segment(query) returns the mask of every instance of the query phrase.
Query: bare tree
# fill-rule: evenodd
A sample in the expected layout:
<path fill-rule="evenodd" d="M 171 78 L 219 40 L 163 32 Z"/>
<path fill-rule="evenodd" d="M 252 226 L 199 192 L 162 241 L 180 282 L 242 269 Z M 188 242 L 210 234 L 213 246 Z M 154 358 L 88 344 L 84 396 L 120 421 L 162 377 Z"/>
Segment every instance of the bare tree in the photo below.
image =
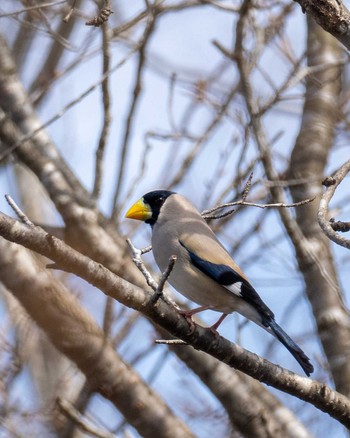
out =
<path fill-rule="evenodd" d="M 350 319 L 347 306 L 349 273 L 342 268 L 348 260 L 349 240 L 344 233 L 349 231 L 346 182 L 349 166 L 347 148 L 349 123 L 347 61 L 349 13 L 341 1 L 242 1 L 196 0 L 127 2 L 105 1 L 25 1 L 4 2 L 0 9 L 0 148 L 2 196 L 7 195 L 0 212 L 0 273 L 3 321 L 0 327 L 2 359 L 0 363 L 2 430 L 6 436 L 161 436 L 306 437 L 341 436 L 350 425 L 349 375 Z M 276 313 L 281 323 L 310 356 L 316 370 L 310 379 L 299 375 L 298 365 L 258 328 L 244 325 L 242 319 L 230 317 L 217 337 L 205 327 L 211 323 L 212 311 L 202 315 L 193 331 L 177 309 L 164 277 L 158 277 L 148 251 L 137 250 L 150 244 L 148 230 L 123 221 L 124 209 L 145 192 L 155 188 L 166 188 L 182 192 L 204 211 L 206 219 Z M 280 397 L 266 388 L 263 383 L 279 390 Z M 181 307 L 189 305 L 176 295 Z"/>

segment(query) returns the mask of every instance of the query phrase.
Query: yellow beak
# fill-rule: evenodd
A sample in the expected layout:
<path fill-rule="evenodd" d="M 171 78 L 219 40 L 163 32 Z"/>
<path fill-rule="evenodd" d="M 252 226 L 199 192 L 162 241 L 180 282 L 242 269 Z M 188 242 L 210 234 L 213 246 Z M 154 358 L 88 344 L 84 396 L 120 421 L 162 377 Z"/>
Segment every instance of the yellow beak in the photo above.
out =
<path fill-rule="evenodd" d="M 143 199 L 141 197 L 136 203 L 132 205 L 125 215 L 126 219 L 127 218 L 144 221 L 151 218 L 152 216 L 152 211 L 150 207 L 144 203 Z"/>

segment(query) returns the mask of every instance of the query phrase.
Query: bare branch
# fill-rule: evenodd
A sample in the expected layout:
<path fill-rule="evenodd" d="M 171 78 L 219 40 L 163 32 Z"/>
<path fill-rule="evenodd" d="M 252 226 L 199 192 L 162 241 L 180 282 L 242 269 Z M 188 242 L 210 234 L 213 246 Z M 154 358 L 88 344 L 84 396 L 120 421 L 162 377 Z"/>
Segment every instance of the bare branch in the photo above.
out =
<path fill-rule="evenodd" d="M 172 305 L 174 308 L 179 309 L 178 305 L 166 294 L 166 296 L 163 292 L 164 286 L 173 268 L 176 261 L 176 256 L 172 256 L 169 261 L 168 267 L 162 275 L 158 283 L 154 280 L 151 274 L 147 269 L 142 260 L 141 255 L 148 252 L 152 250 L 152 246 L 149 246 L 140 250 L 135 247 L 129 238 L 126 241 L 131 251 L 133 259 L 132 259 L 136 266 L 140 271 L 146 280 L 147 284 L 152 288 L 155 293 L 152 299 L 156 302 L 162 295 L 163 298 L 167 303 Z"/>
<path fill-rule="evenodd" d="M 201 213 L 204 219 L 216 219 L 220 217 L 224 217 L 228 215 L 235 211 L 233 209 L 228 213 L 224 214 L 224 216 L 211 216 L 210 214 L 227 207 L 238 206 L 242 205 L 245 206 L 250 206 L 257 207 L 262 209 L 269 208 L 291 208 L 301 206 L 309 203 L 314 201 L 315 197 L 314 198 L 308 199 L 294 203 L 288 204 L 283 202 L 268 204 L 263 204 L 247 202 L 243 200 L 222 204 L 213 208 L 208 210 L 205 210 Z"/>
<path fill-rule="evenodd" d="M 246 201 L 246 199 L 251 189 L 252 184 L 253 172 L 251 172 L 249 176 L 242 194 L 242 201 Z"/>
<path fill-rule="evenodd" d="M 105 0 L 105 2 L 104 6 L 101 10 L 98 15 L 93 18 L 85 23 L 88 26 L 92 26 L 99 27 L 103 25 L 103 24 L 107 22 L 109 17 L 113 12 L 111 9 L 111 1 L 109 0 Z"/>
<path fill-rule="evenodd" d="M 79 429 L 95 437 L 100 438 L 115 438 L 115 435 L 109 432 L 103 430 L 95 425 L 89 420 L 85 417 L 77 410 L 76 410 L 72 404 L 65 400 L 58 398 L 56 401 L 57 405 L 61 412 L 65 415 L 77 425 L 78 425 Z"/>
<path fill-rule="evenodd" d="M 61 4 L 66 3 L 67 0 L 58 0 L 50 2 L 42 3 L 38 5 L 29 6 L 21 9 L 17 11 L 14 11 L 7 13 L 0 14 L 0 18 L 3 18 L 21 14 L 30 11 L 49 7 L 56 6 Z"/>
<path fill-rule="evenodd" d="M 149 14 L 146 28 L 139 44 L 138 55 L 138 62 L 135 81 L 133 89 L 133 96 L 130 105 L 123 135 L 123 139 L 121 147 L 120 161 L 117 173 L 117 178 L 115 190 L 113 198 L 112 213 L 111 217 L 113 221 L 116 221 L 119 213 L 118 202 L 122 186 L 131 134 L 133 123 L 136 113 L 137 106 L 138 106 L 143 85 L 143 81 L 144 67 L 146 59 L 146 49 L 155 28 L 156 14 L 156 10 L 152 5 L 148 9 Z"/>
<path fill-rule="evenodd" d="M 170 182 L 168 183 L 166 188 L 169 189 L 173 188 L 178 185 L 185 175 L 189 170 L 193 164 L 197 156 L 203 145 L 207 143 L 209 139 L 213 134 L 218 127 L 223 118 L 226 113 L 233 98 L 236 94 L 239 86 L 235 84 L 228 93 L 224 101 L 221 106 L 217 109 L 215 114 L 205 130 L 202 135 L 201 135 L 195 140 L 193 145 L 182 162 L 177 173 L 173 176 Z"/>
<path fill-rule="evenodd" d="M 339 170 L 333 176 L 324 183 L 326 186 L 326 190 L 321 199 L 317 216 L 319 224 L 322 230 L 329 239 L 338 244 L 350 250 L 350 240 L 343 237 L 339 235 L 333 227 L 334 223 L 330 222 L 327 217 L 328 211 L 328 206 L 337 188 L 346 176 L 350 170 L 350 160 L 341 166 Z"/>
<path fill-rule="evenodd" d="M 147 284 L 154 290 L 152 291 L 157 291 L 158 285 L 150 273 L 145 266 L 142 260 L 141 255 L 151 250 L 152 247 L 147 247 L 145 251 L 145 249 L 141 250 L 136 248 L 132 243 L 130 239 L 127 239 L 126 241 L 129 247 L 132 254 L 133 260 L 136 266 L 140 271 L 146 280 Z"/>
<path fill-rule="evenodd" d="M 68 23 L 74 11 L 76 4 L 77 0 L 73 0 L 72 5 L 68 13 L 67 14 L 63 19 L 64 22 L 67 23 Z"/>
<path fill-rule="evenodd" d="M 164 438 L 171 436 L 184 437 L 193 435 L 186 425 L 174 415 L 166 404 L 144 381 L 135 371 L 132 367 L 121 358 L 90 313 L 78 302 L 75 296 L 68 291 L 66 287 L 40 266 L 28 251 L 0 238 L 0 272 L 2 281 L 6 286 L 25 308 L 28 313 L 44 331 L 56 349 L 69 358 L 86 377 L 89 383 L 90 391 L 97 392 L 110 401 L 122 414 L 143 436 L 154 437 L 155 433 Z M 19 224 L 24 228 L 35 235 L 39 227 L 29 227 L 16 220 L 12 220 L 14 230 Z M 49 245 L 61 242 L 44 232 L 46 241 Z M 56 259 L 55 264 L 61 265 Z M 70 247 L 65 244 L 66 250 Z M 102 266 L 96 263 L 95 267 Z"/>
<path fill-rule="evenodd" d="M 111 110 L 109 77 L 108 73 L 110 69 L 110 58 L 109 41 L 107 24 L 102 25 L 102 38 L 103 60 L 103 75 L 105 78 L 101 85 L 102 91 L 103 108 L 104 114 L 103 125 L 97 150 L 96 151 L 95 174 L 95 178 L 92 196 L 96 199 L 100 196 L 103 172 L 103 163 L 104 153 L 112 119 L 111 114 Z"/>
<path fill-rule="evenodd" d="M 343 232 L 349 232 L 350 230 L 350 222 L 336 221 L 332 218 L 330 219 L 330 224 L 332 228 L 334 231 Z"/>
<path fill-rule="evenodd" d="M 93 92 L 97 87 L 103 83 L 108 76 L 117 70 L 126 63 L 127 60 L 138 50 L 138 46 L 136 44 L 124 59 L 118 62 L 95 83 L 89 87 L 80 95 L 75 99 L 71 101 L 63 108 L 48 120 L 44 123 L 40 125 L 37 123 L 34 129 L 30 132 L 24 135 L 17 141 L 13 143 L 5 150 L 0 154 L 0 163 L 4 160 L 20 146 L 26 141 L 31 139 L 46 128 L 59 119 L 70 109 L 74 106 L 81 102 L 84 98 Z M 0 119 L 2 122 L 6 120 L 7 116 L 4 114 L 0 114 Z M 0 45 L 4 42 L 0 40 Z"/>
<path fill-rule="evenodd" d="M 33 227 L 34 225 L 25 214 L 19 207 L 10 195 L 6 194 L 5 197 L 6 200 L 15 213 L 22 222 L 28 226 L 29 226 Z"/>
<path fill-rule="evenodd" d="M 168 265 L 166 269 L 162 274 L 160 279 L 159 280 L 158 286 L 155 292 L 154 298 L 154 302 L 155 302 L 162 296 L 164 287 L 166 282 L 168 279 L 173 269 L 177 259 L 176 255 L 172 255 L 169 260 L 169 261 Z"/>
<path fill-rule="evenodd" d="M 323 29 L 331 34 L 336 38 L 350 51 L 350 13 L 341 0 L 293 0 L 301 5 L 302 11 L 314 19 Z"/>
<path fill-rule="evenodd" d="M 176 339 L 167 339 L 169 340 L 162 339 L 158 339 L 154 341 L 156 342 L 154 343 L 158 344 L 173 345 L 187 345 L 189 344 L 183 341 L 184 340 Z"/>
<path fill-rule="evenodd" d="M 343 296 L 343 291 L 329 242 L 316 221 L 320 202 L 315 202 L 304 208 L 296 209 L 296 220 L 303 234 L 303 242 L 294 242 L 299 269 L 305 281 L 305 291 L 312 307 L 319 338 L 322 344 L 336 388 L 345 395 L 350 396 L 350 364 L 348 357 L 350 350 L 350 315 Z M 306 77 L 304 103 L 300 129 L 291 155 L 287 180 L 310 179 L 298 185 L 292 185 L 290 189 L 294 202 L 316 194 L 320 199 L 323 193 L 320 176 L 324 174 L 330 156 L 337 139 L 337 133 L 339 124 L 342 83 L 342 70 L 339 65 L 332 68 L 321 69 Z M 344 53 L 338 42 L 328 33 L 323 30 L 313 19 L 308 17 L 307 65 L 311 67 L 323 65 L 330 62 L 336 63 Z M 303 254 L 302 246 L 311 250 L 307 257 Z"/>

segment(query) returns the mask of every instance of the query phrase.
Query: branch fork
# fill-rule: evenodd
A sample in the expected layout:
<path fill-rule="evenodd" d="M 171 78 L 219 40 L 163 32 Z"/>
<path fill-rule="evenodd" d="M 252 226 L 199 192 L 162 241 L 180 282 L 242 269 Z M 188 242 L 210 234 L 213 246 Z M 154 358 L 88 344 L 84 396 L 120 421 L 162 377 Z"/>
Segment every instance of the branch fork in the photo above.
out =
<path fill-rule="evenodd" d="M 169 277 L 174 267 L 177 258 L 174 254 L 170 257 L 168 265 L 166 269 L 162 274 L 160 278 L 158 283 L 156 282 L 144 263 L 141 256 L 146 253 L 152 251 L 152 246 L 144 247 L 146 248 L 140 249 L 136 248 L 132 243 L 130 239 L 126 240 L 132 254 L 132 259 L 136 266 L 140 271 L 146 280 L 147 283 L 152 289 L 155 292 L 152 298 L 153 304 L 157 304 L 156 303 L 161 296 L 168 304 L 170 304 L 178 310 L 179 310 L 179 306 L 166 294 L 164 292 L 164 288 L 165 284 Z"/>

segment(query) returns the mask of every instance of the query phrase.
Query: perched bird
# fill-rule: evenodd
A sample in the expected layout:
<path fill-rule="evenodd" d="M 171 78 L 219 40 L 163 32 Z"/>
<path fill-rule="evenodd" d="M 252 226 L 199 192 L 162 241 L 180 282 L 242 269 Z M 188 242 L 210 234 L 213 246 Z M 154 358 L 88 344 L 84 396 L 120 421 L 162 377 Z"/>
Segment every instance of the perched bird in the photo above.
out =
<path fill-rule="evenodd" d="M 202 306 L 185 314 L 189 317 L 202 310 L 209 309 L 224 313 L 212 328 L 214 332 L 229 313 L 236 311 L 274 335 L 290 352 L 299 363 L 308 376 L 314 371 L 309 359 L 296 343 L 290 338 L 276 322 L 273 313 L 263 301 L 240 269 L 226 250 L 219 241 L 199 212 L 186 198 L 174 192 L 163 190 L 157 190 L 146 194 L 127 211 L 126 217 L 144 221 L 152 226 L 152 246 L 154 257 L 162 272 L 167 268 L 170 256 L 175 255 L 177 259 L 169 278 L 169 283 L 183 295 Z"/>

